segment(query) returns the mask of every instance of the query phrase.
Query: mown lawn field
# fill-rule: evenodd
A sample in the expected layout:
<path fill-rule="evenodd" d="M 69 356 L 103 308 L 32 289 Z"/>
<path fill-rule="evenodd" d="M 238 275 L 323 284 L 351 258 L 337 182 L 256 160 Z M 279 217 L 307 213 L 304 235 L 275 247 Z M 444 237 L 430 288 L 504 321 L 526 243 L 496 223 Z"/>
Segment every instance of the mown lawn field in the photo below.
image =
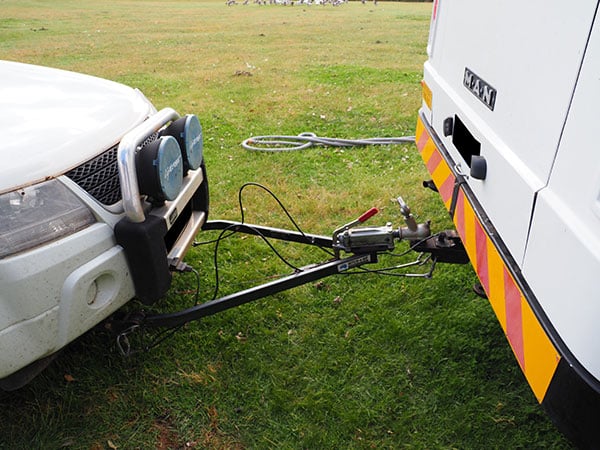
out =
<path fill-rule="evenodd" d="M 438 265 L 432 279 L 357 274 L 325 279 L 189 324 L 150 350 L 142 351 L 157 337 L 150 332 L 130 337 L 136 354 L 124 359 L 117 350 L 114 338 L 102 325 L 75 342 L 41 375 L 20 391 L 0 394 L 0 449 L 149 449 L 484 449 L 566 449 L 571 447 L 555 429 L 529 389 L 489 304 L 471 291 L 476 279 L 470 266 Z M 247 152 L 239 143 L 254 135 L 313 133 L 323 136 L 346 138 L 414 135 L 431 3 L 353 2 L 339 6 L 226 5 L 221 1 L 166 0 L 56 1 L 4 0 L 0 3 L 0 58 L 84 72 L 138 87 L 157 106 L 197 115 L 202 121 L 211 198 L 211 218 L 239 220 L 238 191 L 245 182 L 255 182 L 271 188 L 304 231 L 326 235 L 375 205 L 381 211 L 369 224 L 403 223 L 394 199 L 401 194 L 419 221 L 431 220 L 434 232 L 453 227 L 437 195 L 420 185 L 428 176 L 414 145 L 336 149 L 319 147 L 297 152 L 275 153 Z M 165 312 L 193 304 L 214 297 L 216 259 L 219 270 L 219 296 L 267 281 L 291 270 L 259 239 L 236 234 L 213 245 L 194 247 L 186 260 L 199 274 L 178 275 L 168 298 L 153 307 Z M 259 187 L 247 186 L 242 195 L 245 221 L 279 227 L 291 226 L 275 200 Z M 286 260 L 297 266 L 327 259 L 325 253 L 295 245 L 274 244 Z M 383 258 L 380 268 L 408 261 L 410 256 Z M 214 231 L 199 234 L 198 242 L 218 238 Z"/>

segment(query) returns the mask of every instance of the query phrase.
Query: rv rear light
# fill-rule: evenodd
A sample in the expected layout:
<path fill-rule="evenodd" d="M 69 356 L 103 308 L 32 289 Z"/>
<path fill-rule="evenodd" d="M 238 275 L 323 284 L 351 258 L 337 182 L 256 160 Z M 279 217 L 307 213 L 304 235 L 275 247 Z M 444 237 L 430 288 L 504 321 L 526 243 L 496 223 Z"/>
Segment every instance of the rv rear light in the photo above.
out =
<path fill-rule="evenodd" d="M 422 97 L 426 105 L 427 105 L 430 110 L 432 109 L 432 91 L 424 80 L 421 81 L 422 89 Z"/>
<path fill-rule="evenodd" d="M 203 137 L 201 125 L 196 115 L 190 114 L 176 120 L 167 127 L 161 134 L 172 136 L 176 139 L 182 151 L 184 166 L 184 176 L 190 168 L 192 170 L 199 168 L 203 160 Z"/>
<path fill-rule="evenodd" d="M 140 192 L 150 197 L 153 202 L 161 203 L 167 200 L 174 200 L 182 189 L 183 179 L 183 157 L 179 146 L 175 138 L 171 136 L 161 136 L 160 138 L 145 146 L 139 151 L 136 157 L 136 170 L 139 183 Z"/>
<path fill-rule="evenodd" d="M 433 49 L 435 40 L 435 36 L 437 28 L 437 20 L 440 8 L 440 0 L 435 0 L 433 1 L 429 33 L 427 47 L 427 54 L 430 59 L 433 55 Z"/>
<path fill-rule="evenodd" d="M 432 15 L 431 20 L 434 21 L 437 19 L 437 12 L 438 10 L 439 0 L 434 0 L 432 10 Z"/>
<path fill-rule="evenodd" d="M 85 204 L 61 182 L 56 180 L 51 180 L 46 182 L 0 195 L 0 259 L 22 252 L 59 239 L 74 233 L 96 222 L 96 218 Z"/>

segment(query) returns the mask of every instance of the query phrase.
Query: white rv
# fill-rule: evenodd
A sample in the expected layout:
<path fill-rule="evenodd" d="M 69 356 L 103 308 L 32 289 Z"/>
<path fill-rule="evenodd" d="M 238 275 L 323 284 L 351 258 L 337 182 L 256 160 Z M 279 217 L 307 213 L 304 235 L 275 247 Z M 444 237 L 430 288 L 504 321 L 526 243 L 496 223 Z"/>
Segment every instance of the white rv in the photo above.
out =
<path fill-rule="evenodd" d="M 516 1 L 434 0 L 423 82 L 423 102 L 419 114 L 416 137 L 420 153 L 465 245 L 471 261 L 522 370 L 539 402 L 565 434 L 582 447 L 600 448 L 600 254 L 600 153 L 596 133 L 600 117 L 600 29 L 597 0 L 562 1 L 548 0 Z"/>

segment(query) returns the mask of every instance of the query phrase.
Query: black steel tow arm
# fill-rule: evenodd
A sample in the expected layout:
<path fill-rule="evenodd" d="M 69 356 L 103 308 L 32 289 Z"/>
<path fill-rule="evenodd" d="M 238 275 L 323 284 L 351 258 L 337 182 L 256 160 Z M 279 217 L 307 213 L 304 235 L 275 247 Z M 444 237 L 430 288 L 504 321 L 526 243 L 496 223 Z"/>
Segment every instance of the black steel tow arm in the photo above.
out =
<path fill-rule="evenodd" d="M 149 327 L 174 327 L 236 307 L 252 301 L 296 287 L 367 264 L 377 262 L 377 253 L 356 254 L 343 258 L 334 258 L 328 261 L 303 267 L 299 270 L 283 278 L 241 291 L 179 311 L 171 313 L 147 315 L 143 320 L 143 325 Z M 228 230 L 285 241 L 331 248 L 333 241 L 331 237 L 302 233 L 294 231 L 222 220 L 209 221 L 203 226 L 203 230 Z"/>
<path fill-rule="evenodd" d="M 327 261 L 306 266 L 283 278 L 225 296 L 182 310 L 170 313 L 154 314 L 144 314 L 138 324 L 147 327 L 176 327 L 247 303 L 262 298 L 367 264 L 378 263 L 378 252 L 394 249 L 394 240 L 408 240 L 415 244 L 410 247 L 418 252 L 431 254 L 434 261 L 454 263 L 463 263 L 468 261 L 460 239 L 452 232 L 446 232 L 431 236 L 428 223 L 416 224 L 407 206 L 398 198 L 402 213 L 407 223 L 406 227 L 392 229 L 391 224 L 381 227 L 356 227 L 378 212 L 374 207 L 357 219 L 335 230 L 332 237 L 323 236 L 276 228 L 223 220 L 208 221 L 203 225 L 202 230 L 229 230 L 278 240 L 322 247 L 332 249 L 332 258 Z M 340 258 L 341 250 L 351 255 Z"/>

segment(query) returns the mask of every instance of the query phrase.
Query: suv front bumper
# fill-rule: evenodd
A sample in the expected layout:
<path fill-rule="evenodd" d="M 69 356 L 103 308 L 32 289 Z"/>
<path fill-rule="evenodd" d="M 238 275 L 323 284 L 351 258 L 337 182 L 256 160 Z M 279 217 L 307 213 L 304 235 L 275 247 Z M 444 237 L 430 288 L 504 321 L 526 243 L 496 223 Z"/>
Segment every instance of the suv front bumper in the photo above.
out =
<path fill-rule="evenodd" d="M 168 108 L 157 113 L 125 135 L 118 149 L 132 165 L 119 168 L 124 211 L 118 212 L 103 205 L 68 177 L 57 178 L 81 199 L 94 213 L 98 221 L 75 233 L 32 249 L 0 260 L 0 361 L 0 388 L 15 389 L 23 385 L 46 366 L 41 362 L 96 325 L 136 296 L 146 303 L 151 303 L 164 296 L 171 283 L 171 269 L 181 261 L 208 217 L 208 185 L 204 163 L 195 170 L 188 170 L 176 199 L 158 206 L 149 204 L 139 195 L 134 156 L 141 142 L 179 116 Z"/>

